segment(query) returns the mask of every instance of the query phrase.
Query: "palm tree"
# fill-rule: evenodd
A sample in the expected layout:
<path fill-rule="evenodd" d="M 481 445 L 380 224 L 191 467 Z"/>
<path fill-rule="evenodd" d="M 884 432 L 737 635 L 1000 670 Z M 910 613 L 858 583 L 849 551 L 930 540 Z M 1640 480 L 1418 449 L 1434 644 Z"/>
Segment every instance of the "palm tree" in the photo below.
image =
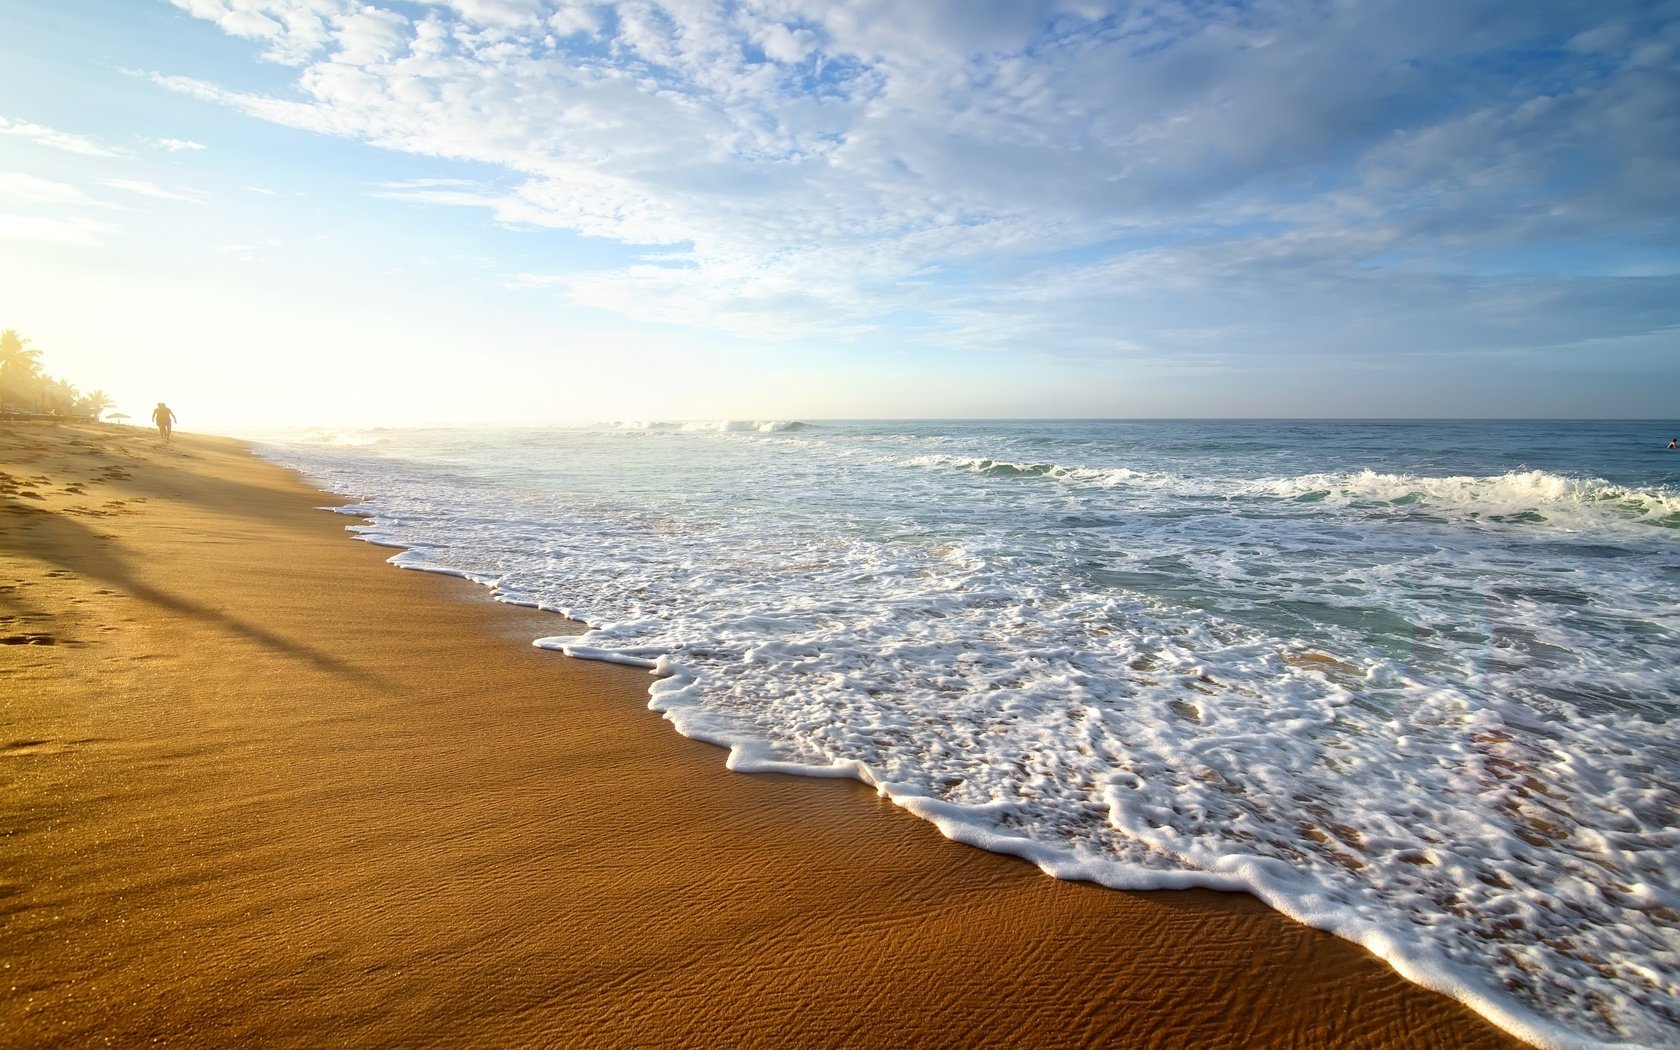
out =
<path fill-rule="evenodd" d="M 75 410 L 77 414 L 86 415 L 97 422 L 103 412 L 113 406 L 113 400 L 101 390 L 97 389 L 86 394 L 76 403 Z"/>
<path fill-rule="evenodd" d="M 55 404 L 54 409 L 64 414 L 70 414 L 76 402 L 80 396 L 80 391 L 70 381 L 62 379 L 48 379 L 46 386 Z"/>
<path fill-rule="evenodd" d="M 0 405 L 6 401 L 5 394 L 9 390 L 19 398 L 40 374 L 40 350 L 28 345 L 30 340 L 22 337 L 13 329 L 0 330 Z"/>

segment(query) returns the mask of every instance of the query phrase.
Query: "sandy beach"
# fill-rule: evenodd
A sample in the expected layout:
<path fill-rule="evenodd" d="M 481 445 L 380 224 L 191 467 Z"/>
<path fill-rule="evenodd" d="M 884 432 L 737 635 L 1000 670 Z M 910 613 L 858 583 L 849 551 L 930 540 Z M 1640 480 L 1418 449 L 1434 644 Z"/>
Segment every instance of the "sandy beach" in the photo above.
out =
<path fill-rule="evenodd" d="M 855 782 L 728 773 L 721 750 L 682 738 L 646 706 L 647 674 L 627 667 L 568 659 L 528 644 L 565 628 L 557 617 L 495 603 L 472 583 L 388 567 L 388 551 L 349 540 L 329 498 L 231 440 L 182 434 L 169 447 L 138 427 L 0 423 L 0 913 L 0 1043 L 10 1046 L 166 1045 L 407 1046 L 1520 1046 L 1458 1003 L 1409 984 L 1361 948 L 1280 917 L 1246 895 L 1189 892 L 1131 894 L 1052 880 L 1027 864 L 952 843 Z"/>

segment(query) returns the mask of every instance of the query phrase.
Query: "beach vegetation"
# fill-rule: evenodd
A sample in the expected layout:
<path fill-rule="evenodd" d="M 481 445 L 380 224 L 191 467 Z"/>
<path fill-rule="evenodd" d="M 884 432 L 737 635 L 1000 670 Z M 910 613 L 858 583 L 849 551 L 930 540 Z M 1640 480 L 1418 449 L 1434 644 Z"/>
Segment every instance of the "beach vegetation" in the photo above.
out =
<path fill-rule="evenodd" d="M 102 414 L 114 406 L 114 401 L 102 390 L 96 389 L 80 397 L 77 403 L 79 414 L 84 414 L 90 416 L 97 421 Z"/>
<path fill-rule="evenodd" d="M 16 330 L 8 328 L 0 332 L 0 416 L 7 418 L 83 418 L 96 420 L 115 403 L 101 389 L 84 394 L 69 380 L 49 376 L 42 369 L 42 351 Z"/>
<path fill-rule="evenodd" d="M 20 336 L 15 329 L 0 330 L 0 397 L 18 391 L 26 390 L 40 377 L 40 350 L 30 345 L 30 340 Z"/>
<path fill-rule="evenodd" d="M 80 396 L 80 390 L 67 379 L 51 379 L 46 384 L 48 401 L 52 410 L 64 414 L 71 414 Z"/>

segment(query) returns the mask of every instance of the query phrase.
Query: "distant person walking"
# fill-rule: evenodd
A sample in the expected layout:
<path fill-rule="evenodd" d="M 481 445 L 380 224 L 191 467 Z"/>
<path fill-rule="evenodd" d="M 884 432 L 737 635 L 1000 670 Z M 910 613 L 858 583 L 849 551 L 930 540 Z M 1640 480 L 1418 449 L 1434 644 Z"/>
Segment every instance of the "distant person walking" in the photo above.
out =
<path fill-rule="evenodd" d="M 174 413 L 165 403 L 160 401 L 152 413 L 152 419 L 156 425 L 163 440 L 167 443 L 171 441 L 173 425 L 177 421 Z"/>

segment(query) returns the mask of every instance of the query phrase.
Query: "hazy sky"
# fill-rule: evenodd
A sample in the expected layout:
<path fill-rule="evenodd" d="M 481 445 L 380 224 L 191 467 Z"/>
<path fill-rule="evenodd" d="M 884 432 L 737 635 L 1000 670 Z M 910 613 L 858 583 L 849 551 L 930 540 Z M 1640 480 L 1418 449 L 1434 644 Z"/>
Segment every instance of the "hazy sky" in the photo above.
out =
<path fill-rule="evenodd" d="M 543 0 L 0 0 L 0 323 L 36 340 L 50 373 L 108 390 L 136 417 L 167 398 L 187 427 L 288 422 L 909 416 L 1675 416 L 1680 398 L 1680 2 L 1388 0 L 1069 0 L 641 0 L 612 4 Z"/>

